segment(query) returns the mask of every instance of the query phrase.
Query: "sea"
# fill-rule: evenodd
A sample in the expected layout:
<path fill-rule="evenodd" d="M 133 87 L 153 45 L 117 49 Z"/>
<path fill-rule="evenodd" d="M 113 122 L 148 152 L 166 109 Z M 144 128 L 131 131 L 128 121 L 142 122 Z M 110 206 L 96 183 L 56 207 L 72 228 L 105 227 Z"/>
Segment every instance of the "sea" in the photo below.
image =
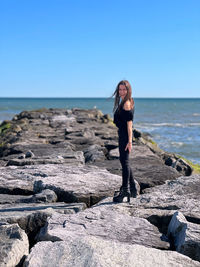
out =
<path fill-rule="evenodd" d="M 163 149 L 166 151 L 176 153 L 190 160 L 194 163 L 200 164 L 200 98 L 135 98 L 135 105 L 134 128 L 143 132 L 149 133 L 154 141 Z M 14 115 L 26 110 L 31 110 L 43 108 L 64 108 L 68 109 L 75 108 L 80 108 L 87 109 L 96 108 L 100 110 L 105 114 L 109 114 L 113 118 L 113 114 L 112 110 L 114 101 L 113 98 L 0 98 L 0 123 L 4 120 L 10 120 Z"/>

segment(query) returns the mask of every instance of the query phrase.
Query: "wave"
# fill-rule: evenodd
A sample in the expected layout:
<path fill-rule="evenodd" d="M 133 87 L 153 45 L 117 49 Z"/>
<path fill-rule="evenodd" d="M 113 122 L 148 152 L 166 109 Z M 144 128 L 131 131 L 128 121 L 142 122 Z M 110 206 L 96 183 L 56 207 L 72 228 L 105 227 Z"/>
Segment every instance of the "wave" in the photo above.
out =
<path fill-rule="evenodd" d="M 200 116 L 200 113 L 194 113 L 191 115 L 196 116 Z"/>
<path fill-rule="evenodd" d="M 194 127 L 199 126 L 200 128 L 200 122 L 188 123 L 169 123 L 165 122 L 167 123 L 135 123 L 136 127 L 143 128 L 161 127 L 179 127 L 183 128 L 188 127 Z"/>

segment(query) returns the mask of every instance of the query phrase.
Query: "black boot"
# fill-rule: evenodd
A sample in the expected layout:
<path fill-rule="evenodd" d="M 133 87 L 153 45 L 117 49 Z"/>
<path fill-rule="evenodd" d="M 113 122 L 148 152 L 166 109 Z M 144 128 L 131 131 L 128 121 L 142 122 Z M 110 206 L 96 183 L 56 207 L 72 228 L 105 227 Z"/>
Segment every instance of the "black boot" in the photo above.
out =
<path fill-rule="evenodd" d="M 136 183 L 134 182 L 135 183 L 131 183 L 130 186 L 130 196 L 134 198 L 136 198 L 140 190 L 140 186 L 138 184 L 136 188 Z"/>
<path fill-rule="evenodd" d="M 137 191 L 135 187 L 130 187 L 130 195 L 131 197 L 136 198 L 137 196 Z"/>
<path fill-rule="evenodd" d="M 119 194 L 117 195 L 115 194 L 113 198 L 113 202 L 115 202 L 119 203 L 123 202 L 123 198 L 126 197 L 127 197 L 127 202 L 130 202 L 130 194 L 127 189 L 121 187 L 120 190 Z"/>

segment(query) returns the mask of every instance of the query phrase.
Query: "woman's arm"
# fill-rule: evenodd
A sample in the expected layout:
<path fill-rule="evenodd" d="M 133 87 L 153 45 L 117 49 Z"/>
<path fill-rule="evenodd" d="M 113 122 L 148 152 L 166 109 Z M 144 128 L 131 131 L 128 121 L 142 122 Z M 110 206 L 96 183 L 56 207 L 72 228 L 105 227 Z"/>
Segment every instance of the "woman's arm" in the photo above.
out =
<path fill-rule="evenodd" d="M 127 121 L 128 136 L 128 144 L 126 146 L 125 150 L 126 152 L 127 148 L 130 154 L 132 147 L 132 121 Z"/>
<path fill-rule="evenodd" d="M 126 146 L 125 150 L 127 150 L 128 149 L 130 154 L 132 147 L 132 129 L 133 123 L 131 119 L 131 121 L 127 121 L 127 125 L 128 137 L 128 144 Z M 126 101 L 124 105 L 124 109 L 127 110 L 131 110 L 131 105 L 130 101 Z"/>

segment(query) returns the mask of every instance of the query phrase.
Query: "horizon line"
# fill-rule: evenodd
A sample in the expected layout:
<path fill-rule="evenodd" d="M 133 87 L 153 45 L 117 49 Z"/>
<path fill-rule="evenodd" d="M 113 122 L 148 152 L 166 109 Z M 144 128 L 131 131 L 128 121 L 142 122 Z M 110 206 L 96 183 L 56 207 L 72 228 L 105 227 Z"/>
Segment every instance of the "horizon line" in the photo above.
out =
<path fill-rule="evenodd" d="M 37 97 L 39 96 L 35 97 L 36 96 L 31 97 L 25 96 L 21 97 L 9 96 L 0 96 L 0 99 L 8 98 L 11 99 L 78 99 L 82 98 L 81 99 L 85 98 L 86 99 L 90 98 L 97 99 L 114 99 L 114 97 L 82 97 L 83 96 L 77 97 L 55 97 L 44 97 L 46 96 Z M 196 96 L 198 97 L 134 97 L 134 99 L 200 99 L 200 96 Z"/>

